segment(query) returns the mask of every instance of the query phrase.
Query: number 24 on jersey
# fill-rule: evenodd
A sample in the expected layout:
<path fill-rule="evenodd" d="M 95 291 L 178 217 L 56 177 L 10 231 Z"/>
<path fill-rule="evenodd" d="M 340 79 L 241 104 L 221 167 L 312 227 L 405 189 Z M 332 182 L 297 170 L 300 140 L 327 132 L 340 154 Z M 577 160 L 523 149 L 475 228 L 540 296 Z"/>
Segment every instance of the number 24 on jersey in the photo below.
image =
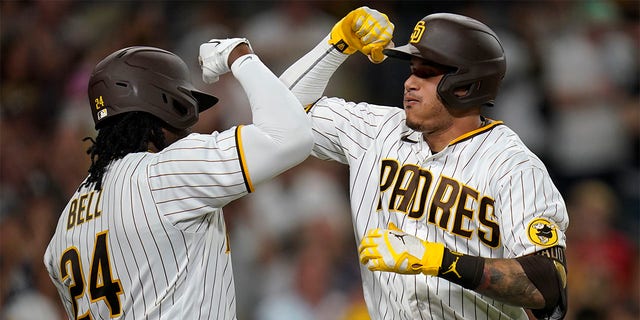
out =
<path fill-rule="evenodd" d="M 109 308 L 111 318 L 116 317 L 121 315 L 122 311 L 120 300 L 120 295 L 124 293 L 121 285 L 119 279 L 113 279 L 110 263 L 110 258 L 107 239 L 108 231 L 104 231 L 96 234 L 94 250 L 91 260 L 90 272 L 88 282 L 89 295 L 91 303 L 93 303 L 103 300 Z M 62 282 L 66 284 L 69 290 L 76 319 L 81 320 L 86 320 L 91 319 L 88 311 L 81 315 L 79 313 L 77 299 L 85 294 L 86 285 L 79 252 L 76 247 L 69 247 L 63 253 L 60 260 L 60 266 Z"/>

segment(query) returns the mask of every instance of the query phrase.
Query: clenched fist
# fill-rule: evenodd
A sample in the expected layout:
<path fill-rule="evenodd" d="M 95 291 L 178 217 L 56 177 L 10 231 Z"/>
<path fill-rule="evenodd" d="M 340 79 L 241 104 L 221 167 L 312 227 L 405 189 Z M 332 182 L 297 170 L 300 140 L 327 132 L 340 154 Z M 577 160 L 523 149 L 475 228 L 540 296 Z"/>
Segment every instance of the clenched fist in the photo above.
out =
<path fill-rule="evenodd" d="M 337 50 L 346 54 L 352 54 L 359 51 L 366 55 L 373 63 L 380 63 L 387 57 L 381 52 L 384 48 L 393 46 L 392 38 L 394 29 L 394 25 L 390 21 L 386 15 L 374 9 L 364 6 L 350 12 L 333 27 L 330 36 L 329 43 L 334 46 Z"/>
<path fill-rule="evenodd" d="M 219 76 L 230 71 L 230 67 L 235 59 L 243 54 L 248 54 L 253 52 L 247 39 L 243 38 L 230 38 L 228 39 L 213 39 L 200 45 L 199 54 L 199 62 L 203 72 L 202 76 L 205 83 L 213 83 L 219 80 Z M 243 49 L 238 47 L 243 44 L 248 45 L 248 50 L 241 51 Z"/>

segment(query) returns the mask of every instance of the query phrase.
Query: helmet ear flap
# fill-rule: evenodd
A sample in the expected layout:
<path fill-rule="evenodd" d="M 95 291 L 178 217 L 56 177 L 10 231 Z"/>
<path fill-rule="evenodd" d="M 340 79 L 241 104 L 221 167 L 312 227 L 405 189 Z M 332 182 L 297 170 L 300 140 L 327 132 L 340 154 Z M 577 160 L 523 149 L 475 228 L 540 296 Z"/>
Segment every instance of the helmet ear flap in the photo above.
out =
<path fill-rule="evenodd" d="M 464 73 L 462 74 L 450 74 L 443 76 L 437 87 L 437 92 L 447 107 L 454 108 L 468 108 L 476 106 L 493 106 L 494 100 L 497 93 L 500 81 L 496 81 L 494 77 L 484 77 L 480 78 L 472 76 L 470 73 Z"/>
<path fill-rule="evenodd" d="M 186 116 L 189 112 L 188 107 L 185 106 L 181 104 L 181 103 L 174 99 L 172 99 L 172 107 L 175 113 L 179 116 Z"/>
<path fill-rule="evenodd" d="M 190 106 L 185 106 L 183 103 L 176 99 L 172 99 L 171 103 L 172 102 L 171 106 L 176 114 L 181 117 L 188 115 Z M 197 105 L 197 103 L 196 99 L 192 96 L 190 91 L 185 89 L 182 87 L 178 87 L 178 91 L 182 92 L 185 98 L 192 101 L 188 101 L 193 105 Z M 196 110 L 196 116 L 198 112 L 198 110 Z"/>
<path fill-rule="evenodd" d="M 477 81 L 477 83 L 460 86 L 456 88 L 453 88 L 453 95 L 461 99 L 467 97 L 473 90 L 473 89 L 478 87 L 479 83 Z"/>

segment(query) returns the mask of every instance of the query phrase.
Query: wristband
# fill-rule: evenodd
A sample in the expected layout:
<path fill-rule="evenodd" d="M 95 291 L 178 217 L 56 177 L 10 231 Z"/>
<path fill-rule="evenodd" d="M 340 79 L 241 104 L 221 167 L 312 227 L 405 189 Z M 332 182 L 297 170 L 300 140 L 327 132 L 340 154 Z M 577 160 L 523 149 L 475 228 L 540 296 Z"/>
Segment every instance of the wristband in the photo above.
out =
<path fill-rule="evenodd" d="M 481 281 L 483 275 L 485 258 L 472 256 L 459 253 L 445 248 L 441 266 L 438 273 L 438 277 L 442 278 L 468 289 L 473 289 L 477 288 Z"/>

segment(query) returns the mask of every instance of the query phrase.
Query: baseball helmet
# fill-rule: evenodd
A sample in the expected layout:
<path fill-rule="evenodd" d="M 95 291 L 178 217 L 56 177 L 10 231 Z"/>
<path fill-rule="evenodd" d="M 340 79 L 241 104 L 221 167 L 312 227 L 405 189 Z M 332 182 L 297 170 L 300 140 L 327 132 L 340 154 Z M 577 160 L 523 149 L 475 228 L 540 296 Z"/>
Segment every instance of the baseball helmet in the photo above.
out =
<path fill-rule="evenodd" d="M 501 42 L 495 33 L 483 23 L 468 17 L 449 13 L 438 13 L 426 16 L 416 24 L 408 44 L 394 48 L 384 49 L 384 54 L 391 57 L 409 60 L 413 57 L 417 57 L 438 65 L 449 67 L 454 71 L 446 73 L 437 86 L 437 91 L 440 98 L 446 106 L 454 108 L 463 108 L 482 105 L 493 106 L 501 82 L 506 72 L 506 63 L 504 51 Z M 468 90 L 465 96 L 457 96 L 454 92 L 460 88 Z"/>
<path fill-rule="evenodd" d="M 218 101 L 216 97 L 197 90 L 191 82 L 187 65 L 180 57 L 168 51 L 154 47 L 140 46 L 134 46 L 121 49 L 109 55 L 97 64 L 90 77 L 88 91 L 91 109 L 96 129 L 100 128 L 107 120 L 119 114 L 135 111 L 145 112 L 155 116 L 163 121 L 171 127 L 178 129 L 186 129 L 197 122 L 199 113 L 211 107 Z"/>

